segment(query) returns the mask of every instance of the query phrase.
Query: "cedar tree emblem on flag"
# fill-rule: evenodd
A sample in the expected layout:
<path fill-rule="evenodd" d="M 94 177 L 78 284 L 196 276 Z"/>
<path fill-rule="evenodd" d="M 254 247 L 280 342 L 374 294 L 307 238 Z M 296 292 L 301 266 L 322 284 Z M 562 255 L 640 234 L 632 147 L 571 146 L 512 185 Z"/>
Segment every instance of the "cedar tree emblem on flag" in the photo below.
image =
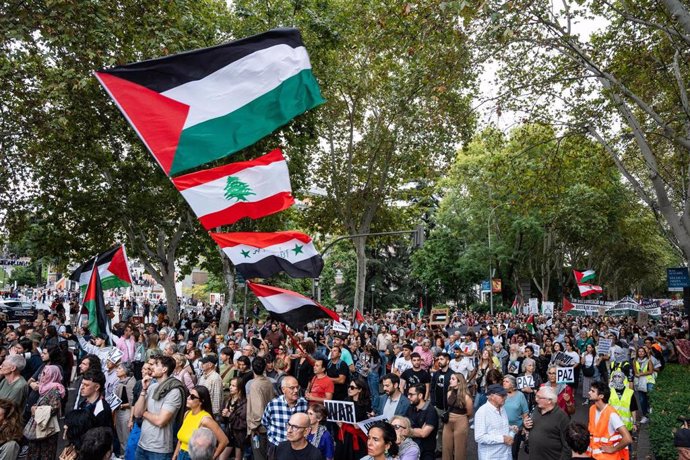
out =
<path fill-rule="evenodd" d="M 233 176 L 229 176 L 225 188 L 225 199 L 230 201 L 230 200 L 234 199 L 238 202 L 243 201 L 247 201 L 247 195 L 256 195 L 251 190 L 247 184 L 239 179 Z"/>
<path fill-rule="evenodd" d="M 308 54 L 297 29 L 276 29 L 268 32 L 221 45 L 99 71 L 95 75 L 166 174 L 172 176 L 233 154 L 253 144 L 299 115 L 323 103 L 318 84 L 313 74 Z"/>

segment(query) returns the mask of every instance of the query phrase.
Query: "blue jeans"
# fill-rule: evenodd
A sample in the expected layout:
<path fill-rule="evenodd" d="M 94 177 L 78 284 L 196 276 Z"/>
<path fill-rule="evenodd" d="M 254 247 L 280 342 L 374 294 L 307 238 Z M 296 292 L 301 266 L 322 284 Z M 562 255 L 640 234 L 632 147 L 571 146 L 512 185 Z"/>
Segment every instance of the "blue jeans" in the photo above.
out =
<path fill-rule="evenodd" d="M 139 439 L 140 439 L 141 427 L 135 423 L 129 435 L 126 446 L 125 451 L 125 460 L 135 460 L 135 456 Z"/>
<path fill-rule="evenodd" d="M 485 393 L 481 392 L 477 392 L 474 402 L 474 408 L 473 410 L 476 414 L 476 410 L 480 407 L 487 402 L 488 399 Z"/>
<path fill-rule="evenodd" d="M 145 450 L 138 446 L 135 455 L 135 460 L 171 460 L 172 456 L 172 452 L 170 453 L 160 453 L 152 452 Z"/>
<path fill-rule="evenodd" d="M 183 450 L 180 450 L 178 454 L 177 460 L 191 460 L 191 458 L 188 452 Z"/>

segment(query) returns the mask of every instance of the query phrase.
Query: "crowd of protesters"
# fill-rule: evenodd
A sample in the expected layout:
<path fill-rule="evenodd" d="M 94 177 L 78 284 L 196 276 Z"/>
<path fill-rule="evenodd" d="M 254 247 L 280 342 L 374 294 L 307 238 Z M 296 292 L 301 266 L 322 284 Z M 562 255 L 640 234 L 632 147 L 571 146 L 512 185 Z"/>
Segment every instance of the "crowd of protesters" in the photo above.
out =
<path fill-rule="evenodd" d="M 5 327 L 0 357 L 0 457 L 40 459 L 123 458 L 130 460 L 188 459 L 285 460 L 299 457 L 316 460 L 398 459 L 403 460 L 468 459 L 468 438 L 473 435 L 479 459 L 516 459 L 521 451 L 537 453 L 535 459 L 562 459 L 586 455 L 592 458 L 629 458 L 635 431 L 648 422 L 657 375 L 668 362 L 690 363 L 687 320 L 674 312 L 642 326 L 632 317 L 575 317 L 557 313 L 552 317 L 499 314 L 454 313 L 445 325 L 432 325 L 408 311 L 369 314 L 347 334 L 335 332 L 329 322 L 315 321 L 302 331 L 289 331 L 279 323 L 252 317 L 243 323 L 232 322 L 226 334 L 220 333 L 218 307 L 186 312 L 172 325 L 163 304 L 149 306 L 144 314 L 123 300 L 111 332 L 92 335 L 76 316 L 67 324 L 65 308 L 57 308 L 33 322 Z M 382 415 L 365 433 L 357 424 L 334 421 L 324 401 L 351 401 L 357 423 Z M 588 428 L 570 421 L 578 404 L 591 405 Z M 573 382 L 558 381 L 557 369 L 572 369 Z M 600 353 L 602 338 L 611 341 L 608 351 Z M 65 431 L 58 429 L 64 416 Z M 69 387 L 77 389 L 70 399 Z"/>

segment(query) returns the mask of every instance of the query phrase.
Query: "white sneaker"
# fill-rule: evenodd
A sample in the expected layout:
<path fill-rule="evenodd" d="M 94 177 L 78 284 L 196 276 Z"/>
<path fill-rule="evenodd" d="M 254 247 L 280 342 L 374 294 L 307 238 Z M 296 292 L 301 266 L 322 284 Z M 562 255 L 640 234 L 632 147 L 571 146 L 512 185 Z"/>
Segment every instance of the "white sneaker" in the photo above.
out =
<path fill-rule="evenodd" d="M 647 424 L 649 421 L 649 419 L 645 416 L 644 415 L 640 421 L 641 424 Z"/>

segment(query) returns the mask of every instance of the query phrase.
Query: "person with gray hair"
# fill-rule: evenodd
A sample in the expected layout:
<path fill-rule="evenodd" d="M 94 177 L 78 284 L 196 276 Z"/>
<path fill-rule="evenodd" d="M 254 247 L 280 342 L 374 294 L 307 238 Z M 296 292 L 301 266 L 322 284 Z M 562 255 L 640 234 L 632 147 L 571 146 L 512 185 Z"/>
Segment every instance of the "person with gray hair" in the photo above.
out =
<path fill-rule="evenodd" d="M 518 378 L 518 383 L 520 383 L 517 387 L 524 394 L 528 404 L 529 410 L 532 411 L 535 406 L 535 396 L 542 383 L 542 379 L 537 371 L 537 364 L 535 360 L 531 358 L 525 358 L 521 366 L 522 372 Z"/>
<path fill-rule="evenodd" d="M 531 452 L 538 453 L 540 460 L 570 460 L 571 450 L 567 443 L 565 436 L 570 420 L 567 414 L 558 407 L 558 395 L 555 389 L 549 386 L 542 386 L 536 394 L 537 409 L 529 416 L 525 417 L 524 426 L 529 432 L 529 448 Z"/>
<path fill-rule="evenodd" d="M 7 355 L 0 366 L 0 373 L 4 378 L 0 383 L 0 399 L 5 399 L 13 402 L 19 409 L 24 407 L 29 388 L 27 382 L 21 375 L 26 365 L 26 360 L 23 355 L 15 354 Z"/>
<path fill-rule="evenodd" d="M 191 460 L 213 460 L 213 456 L 217 445 L 217 440 L 214 434 L 209 428 L 201 427 L 194 431 L 190 439 L 188 453 Z"/>

